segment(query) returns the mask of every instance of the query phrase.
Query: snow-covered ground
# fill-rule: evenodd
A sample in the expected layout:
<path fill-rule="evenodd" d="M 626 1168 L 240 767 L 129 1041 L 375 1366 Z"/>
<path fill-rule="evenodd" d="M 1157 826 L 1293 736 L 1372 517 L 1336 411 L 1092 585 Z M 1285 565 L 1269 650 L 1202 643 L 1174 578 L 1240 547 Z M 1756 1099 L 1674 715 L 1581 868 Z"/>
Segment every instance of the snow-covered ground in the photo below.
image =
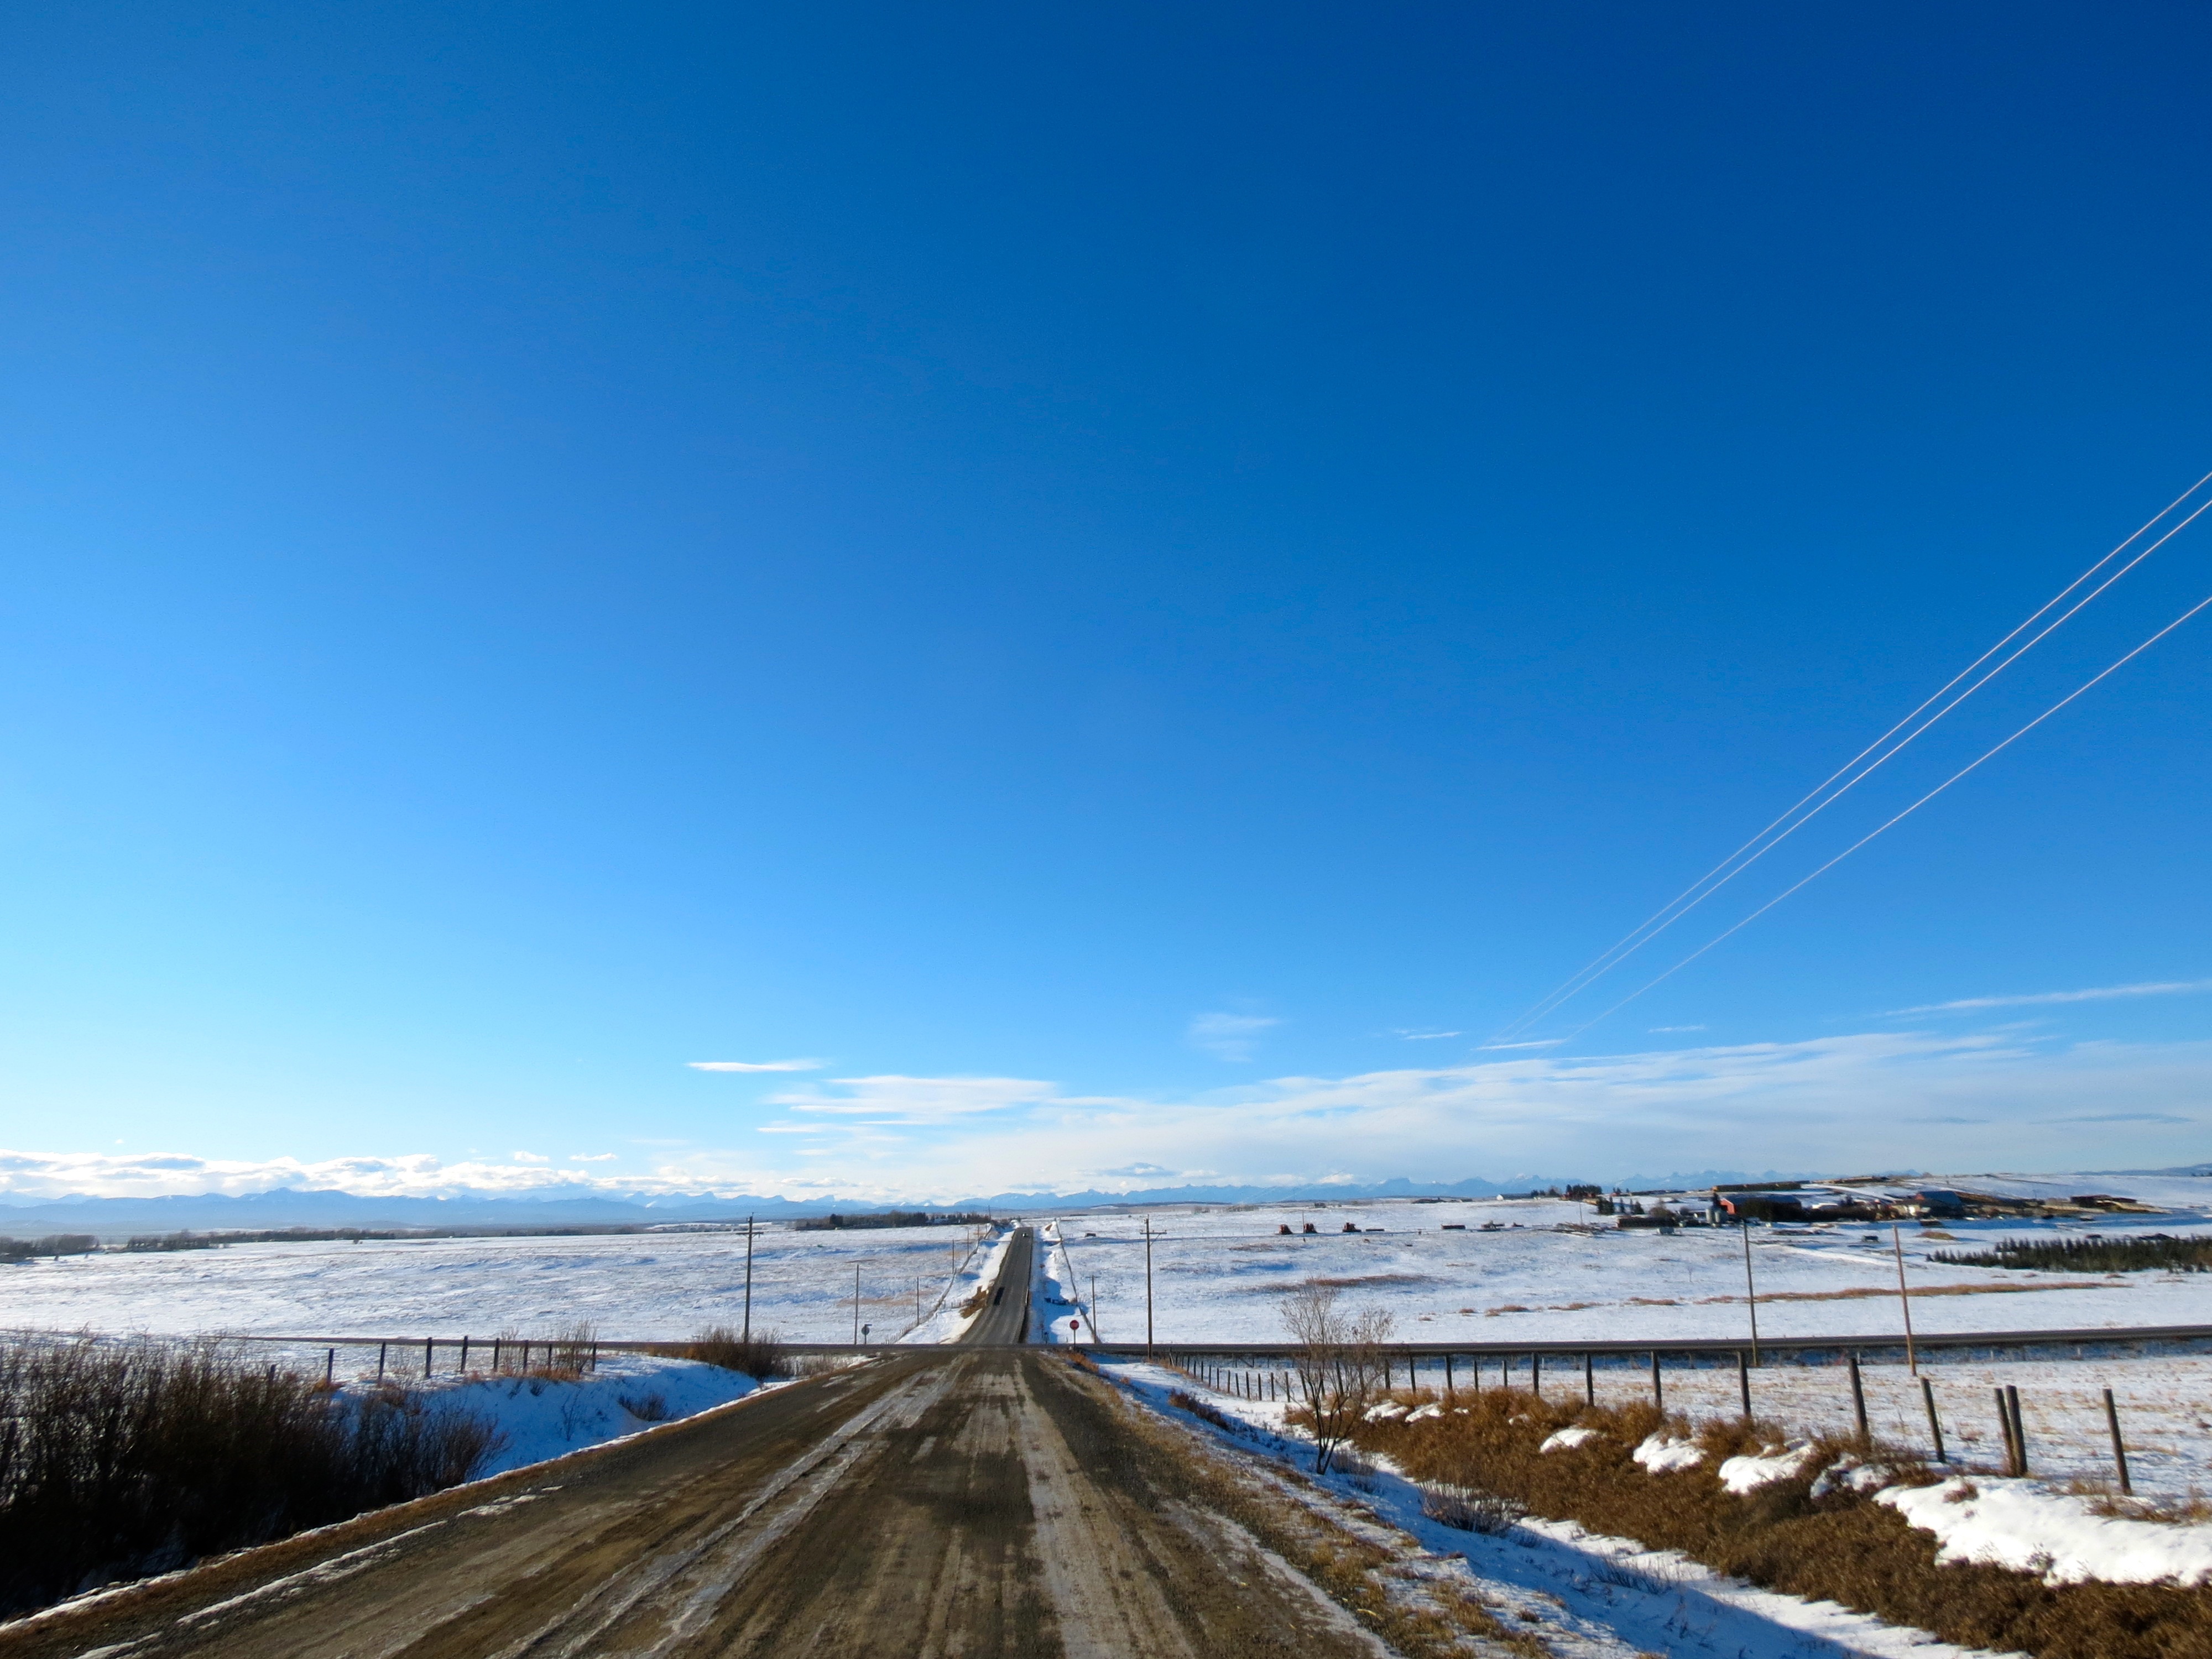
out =
<path fill-rule="evenodd" d="M 486 1340 L 502 1330 L 542 1337 L 582 1320 L 604 1340 L 681 1340 L 713 1323 L 738 1324 L 744 1310 L 745 1242 L 742 1231 L 536 1237 L 477 1237 L 345 1243 L 238 1244 L 177 1253 L 104 1254 L 0 1267 L 0 1328 L 176 1334 L 210 1333 Z M 794 1340 L 847 1341 L 853 1336 L 855 1267 L 860 1270 L 860 1318 L 877 1340 L 895 1340 L 930 1311 L 970 1256 L 978 1230 L 951 1226 L 799 1232 L 763 1225 L 755 1243 L 752 1325 Z"/>
<path fill-rule="evenodd" d="M 1281 1294 L 1308 1277 L 1340 1280 L 1350 1302 L 1391 1310 L 1401 1340 L 1446 1342 L 1739 1340 L 1747 1334 L 1741 1235 L 1734 1230 L 1622 1231 L 1571 1201 L 1523 1200 L 1431 1203 L 1402 1200 L 1153 1210 L 1152 1303 L 1158 1340 L 1172 1344 L 1279 1340 Z M 684 1231 L 621 1235 L 254 1244 L 172 1254 L 105 1254 L 0 1267 L 0 1328 L 459 1338 L 512 1329 L 540 1334 L 584 1319 L 605 1340 L 672 1339 L 741 1316 L 744 1280 L 742 1232 Z M 2168 1214 L 2052 1224 L 1971 1222 L 1904 1230 L 1916 1328 L 1923 1334 L 2204 1322 L 2212 1318 L 2211 1279 L 2185 1273 L 2073 1274 L 1948 1267 L 1929 1258 L 2023 1233 L 2212 1232 L 2212 1179 L 2077 1176 L 1951 1178 L 1954 1183 L 2030 1196 L 2103 1190 L 2168 1206 Z M 756 1242 L 754 1324 L 799 1340 L 849 1340 L 854 1325 L 854 1268 L 860 1269 L 860 1321 L 887 1340 L 959 1301 L 974 1231 L 953 1227 L 802 1232 L 769 1226 Z M 1762 1334 L 1894 1337 L 1901 1332 L 1888 1228 L 1839 1224 L 1752 1230 Z M 1038 1302 L 1104 1342 L 1142 1340 L 1146 1312 L 1144 1214 L 1091 1212 L 1044 1221 Z"/>
<path fill-rule="evenodd" d="M 506 1443 L 478 1472 L 479 1479 L 647 1430 L 657 1423 L 680 1419 L 744 1398 L 765 1386 L 750 1376 L 691 1361 L 609 1352 L 601 1356 L 597 1370 L 573 1381 L 516 1376 L 483 1376 L 434 1382 L 426 1392 L 432 1409 L 466 1411 L 495 1422 Z M 356 1382 L 343 1385 L 347 1392 L 359 1393 L 372 1385 Z"/>
<path fill-rule="evenodd" d="M 1339 1281 L 1349 1302 L 1390 1310 L 1400 1340 L 1419 1342 L 1742 1340 L 1747 1333 L 1742 1234 L 1735 1229 L 1620 1230 L 1575 1202 L 1541 1199 L 1425 1202 L 1398 1200 L 1152 1211 L 1152 1305 L 1159 1342 L 1279 1341 L 1283 1292 L 1313 1277 Z M 2158 1231 L 2179 1235 L 2212 1233 L 2212 1179 L 1958 1177 L 1981 1190 L 2107 1192 L 2172 1206 L 2169 1213 L 2059 1223 L 1968 1222 L 1902 1229 L 1916 1330 L 1923 1334 L 2212 1322 L 2212 1279 L 2189 1273 L 2081 1274 L 1952 1267 L 1929 1260 L 1936 1252 L 1983 1249 L 2000 1237 Z M 1889 1227 L 1840 1224 L 1751 1229 L 1760 1333 L 1768 1337 L 1851 1335 L 1895 1340 L 1902 1331 Z M 1142 1341 L 1146 1322 L 1145 1214 L 1090 1212 L 1061 1218 L 1069 1271 L 1097 1316 L 1103 1342 Z"/>

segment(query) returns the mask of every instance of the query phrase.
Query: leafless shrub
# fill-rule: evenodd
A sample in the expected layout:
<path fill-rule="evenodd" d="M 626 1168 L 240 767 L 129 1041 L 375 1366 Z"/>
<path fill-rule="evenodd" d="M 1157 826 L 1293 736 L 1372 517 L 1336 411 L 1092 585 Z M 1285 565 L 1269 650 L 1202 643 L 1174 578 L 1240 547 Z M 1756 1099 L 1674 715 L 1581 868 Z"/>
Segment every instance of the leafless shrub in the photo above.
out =
<path fill-rule="evenodd" d="M 1373 1306 L 1352 1313 L 1340 1307 L 1340 1287 L 1315 1279 L 1298 1287 L 1285 1297 L 1282 1317 L 1295 1346 L 1292 1364 L 1299 1410 L 1293 1416 L 1310 1428 L 1316 1441 L 1314 1471 L 1326 1473 L 1339 1448 L 1355 1432 L 1369 1404 L 1382 1394 L 1386 1376 L 1381 1349 L 1394 1327 L 1390 1313 Z"/>
<path fill-rule="evenodd" d="M 763 1380 L 791 1370 L 787 1346 L 778 1333 L 765 1331 L 746 1335 L 726 1325 L 714 1325 L 701 1330 L 690 1343 L 656 1352 L 698 1361 Z"/>
<path fill-rule="evenodd" d="M 785 1364 L 785 1369 L 792 1377 L 802 1379 L 827 1375 L 849 1369 L 863 1361 L 855 1356 L 837 1354 L 802 1354 L 792 1356 Z"/>
<path fill-rule="evenodd" d="M 1429 1518 L 1454 1528 L 1492 1535 L 1504 1533 L 1526 1513 L 1522 1506 L 1498 1494 L 1462 1486 L 1437 1484 L 1422 1487 L 1422 1512 Z"/>
<path fill-rule="evenodd" d="M 672 1414 L 665 1396 L 657 1391 L 649 1391 L 636 1395 L 617 1395 L 618 1403 L 634 1418 L 642 1422 L 657 1423 L 667 1420 Z"/>
<path fill-rule="evenodd" d="M 577 1322 L 547 1336 L 530 1334 L 510 1324 L 496 1334 L 493 1351 L 495 1373 L 559 1381 L 575 1381 L 596 1364 L 597 1338 L 595 1328 L 587 1322 Z"/>
<path fill-rule="evenodd" d="M 1170 1404 L 1217 1427 L 1232 1433 L 1239 1432 L 1242 1425 L 1207 1401 L 1181 1389 L 1170 1393 L 1169 1399 Z"/>
<path fill-rule="evenodd" d="M 414 1498 L 471 1477 L 502 1442 L 490 1422 L 392 1386 L 364 1397 L 324 1391 L 316 1379 L 241 1359 L 214 1343 L 106 1342 L 84 1340 L 0 1342 L 0 1613 L 21 1611 L 75 1592 L 343 1518 L 374 1506 Z"/>

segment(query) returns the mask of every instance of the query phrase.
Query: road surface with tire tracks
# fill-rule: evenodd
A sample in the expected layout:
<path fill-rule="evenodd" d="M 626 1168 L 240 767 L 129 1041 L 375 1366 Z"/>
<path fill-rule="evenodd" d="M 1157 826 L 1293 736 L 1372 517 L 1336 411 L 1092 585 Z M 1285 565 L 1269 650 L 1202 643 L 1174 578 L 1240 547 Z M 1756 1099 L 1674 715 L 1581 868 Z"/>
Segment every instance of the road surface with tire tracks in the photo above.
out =
<path fill-rule="evenodd" d="M 1019 1229 L 972 1340 L 957 1348 L 891 1352 L 865 1365 L 781 1389 L 639 1436 L 246 1553 L 0 1629 L 0 1659 L 495 1659 L 708 1655 L 1217 1656 L 1295 1653 L 1313 1659 L 1385 1652 L 1352 1618 L 1215 1507 L 1156 1440 L 1133 1431 L 1127 1407 L 1103 1382 L 1048 1348 L 1024 1347 L 1035 1236 Z"/>

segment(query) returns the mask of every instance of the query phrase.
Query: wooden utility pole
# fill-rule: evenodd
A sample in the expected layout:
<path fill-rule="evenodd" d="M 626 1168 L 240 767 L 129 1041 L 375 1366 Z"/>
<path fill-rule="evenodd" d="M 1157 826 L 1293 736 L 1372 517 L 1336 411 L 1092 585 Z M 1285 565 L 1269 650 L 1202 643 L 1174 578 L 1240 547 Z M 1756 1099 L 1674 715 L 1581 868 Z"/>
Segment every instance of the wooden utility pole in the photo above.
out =
<path fill-rule="evenodd" d="M 1759 1364 L 1759 1342 L 1756 1318 L 1756 1300 L 1752 1255 L 1749 1222 L 1747 1216 L 1740 1221 L 1743 1238 L 1744 1257 L 1750 1325 L 1751 1352 L 1750 1362 L 1754 1367 Z"/>
<path fill-rule="evenodd" d="M 1893 1222 L 1893 1237 L 1910 1374 L 1917 1377 L 1917 1356 L 1910 1315 L 1910 1306 L 1901 1239 L 1901 1228 Z"/>
<path fill-rule="evenodd" d="M 854 1321 L 853 1346 L 857 1348 L 860 1343 L 860 1266 L 856 1262 L 854 1268 Z"/>
<path fill-rule="evenodd" d="M 749 1216 L 746 1226 L 746 1244 L 743 1337 L 744 1342 L 750 1343 L 750 1307 L 752 1297 L 754 1235 L 755 1226 L 754 1217 Z"/>
<path fill-rule="evenodd" d="M 1150 1220 L 1148 1216 L 1144 1222 L 1146 1256 L 1146 1344 L 1148 1361 L 1153 1357 L 1154 1338 L 1154 1312 L 1152 1259 L 1152 1236 Z"/>

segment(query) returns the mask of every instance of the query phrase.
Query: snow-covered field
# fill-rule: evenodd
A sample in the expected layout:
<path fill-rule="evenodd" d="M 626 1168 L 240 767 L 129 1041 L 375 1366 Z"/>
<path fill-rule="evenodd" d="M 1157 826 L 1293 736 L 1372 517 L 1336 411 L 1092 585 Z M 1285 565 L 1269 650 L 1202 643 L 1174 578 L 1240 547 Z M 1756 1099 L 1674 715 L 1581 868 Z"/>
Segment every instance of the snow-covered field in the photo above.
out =
<path fill-rule="evenodd" d="M 486 1340 L 502 1331 L 541 1337 L 586 1321 L 604 1340 L 681 1340 L 713 1323 L 738 1324 L 744 1304 L 745 1242 L 742 1231 L 232 1245 L 175 1253 L 105 1254 L 0 1267 L 0 1327 L 113 1334 L 297 1335 Z M 802 1232 L 763 1226 L 755 1241 L 752 1324 L 793 1340 L 848 1341 L 854 1333 L 854 1270 L 860 1285 L 859 1319 L 874 1340 L 896 1340 L 931 1313 L 970 1260 L 978 1230 L 950 1226 Z"/>
<path fill-rule="evenodd" d="M 1281 1293 L 1313 1276 L 1340 1281 L 1349 1301 L 1389 1308 L 1401 1340 L 1508 1344 L 1518 1341 L 1739 1340 L 1747 1334 L 1742 1237 L 1736 1230 L 1620 1231 L 1571 1201 L 1504 1200 L 1434 1203 L 1402 1200 L 1152 1210 L 1153 1317 L 1159 1341 L 1181 1344 L 1279 1340 Z M 172 1254 L 106 1254 L 0 1267 L 0 1328 L 413 1337 L 547 1332 L 583 1319 L 605 1340 L 673 1339 L 741 1316 L 745 1273 L 742 1231 L 678 1231 L 619 1235 L 250 1244 Z M 1984 1190 L 2111 1191 L 2167 1206 L 2167 1214 L 2054 1224 L 1968 1222 L 1904 1230 L 1916 1328 L 1923 1334 L 2212 1322 L 2212 1278 L 2148 1273 L 2106 1276 L 1945 1267 L 1929 1257 L 2022 1233 L 2212 1232 L 2212 1179 L 2084 1176 L 1960 1179 Z M 754 1323 L 799 1340 L 849 1340 L 860 1269 L 860 1318 L 875 1340 L 895 1340 L 932 1316 L 975 1241 L 973 1231 L 948 1227 L 803 1232 L 763 1226 L 755 1246 Z M 1897 1337 L 1900 1327 L 1888 1228 L 1839 1224 L 1752 1230 L 1763 1335 Z M 1042 1243 L 1060 1338 L 1075 1317 L 1109 1343 L 1144 1340 L 1146 1307 L 1144 1214 L 1072 1212 Z"/>
<path fill-rule="evenodd" d="M 1735 1229 L 1620 1230 L 1575 1203 L 1540 1199 L 1431 1203 L 1395 1200 L 1152 1212 L 1152 1300 L 1158 1340 L 1179 1344 L 1280 1340 L 1282 1293 L 1310 1277 L 1340 1282 L 1348 1302 L 1389 1309 L 1401 1341 L 1500 1344 L 1517 1341 L 1742 1340 L 1747 1333 L 1742 1234 Z M 1923 1334 L 2212 1323 L 2212 1277 L 2145 1272 L 2109 1276 L 1948 1267 L 1929 1260 L 1936 1251 L 1978 1249 L 2003 1237 L 2125 1232 L 2212 1233 L 2212 1180 L 2078 1176 L 2052 1183 L 2064 1189 L 2136 1194 L 2173 1209 L 2160 1217 L 2110 1216 L 2083 1223 L 1962 1222 L 1903 1230 L 1916 1330 Z M 1760 1334 L 1769 1337 L 1902 1334 L 1889 1228 L 1841 1224 L 1752 1229 Z M 1103 1342 L 1145 1340 L 1145 1215 L 1091 1212 L 1062 1218 L 1069 1267 L 1085 1304 L 1092 1302 Z M 2027 1184 L 1976 1178 L 1983 1190 Z"/>

